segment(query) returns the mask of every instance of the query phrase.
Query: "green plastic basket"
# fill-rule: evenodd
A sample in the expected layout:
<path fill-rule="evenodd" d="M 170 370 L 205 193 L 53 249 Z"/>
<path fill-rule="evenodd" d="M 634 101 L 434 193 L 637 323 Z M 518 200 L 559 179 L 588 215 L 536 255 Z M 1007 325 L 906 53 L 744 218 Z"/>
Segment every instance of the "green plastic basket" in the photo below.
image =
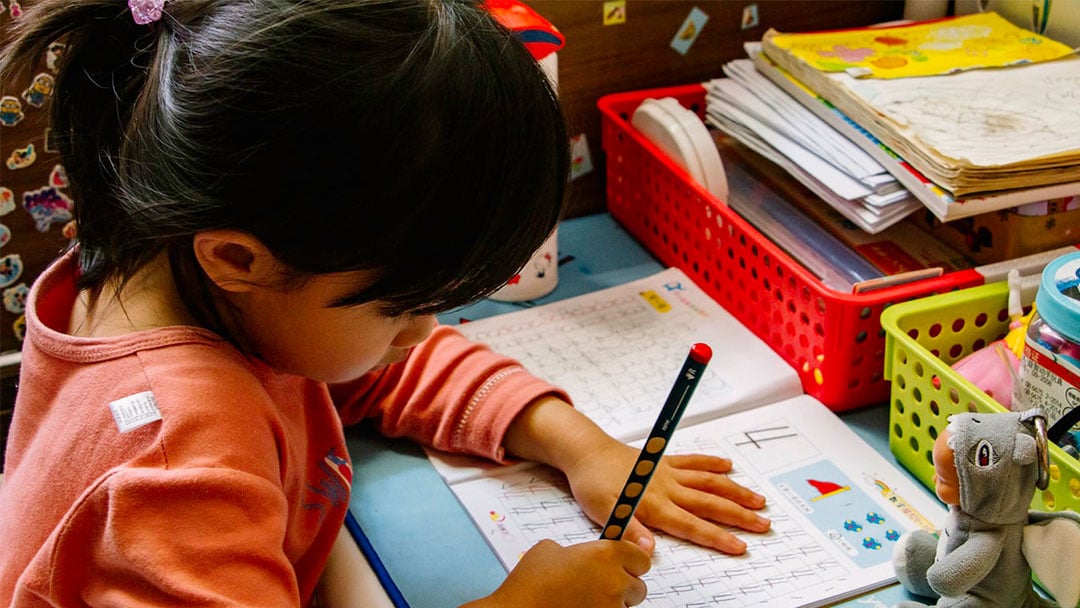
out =
<path fill-rule="evenodd" d="M 948 415 L 967 411 L 1002 412 L 1007 410 L 952 369 L 950 364 L 1006 335 L 1008 328 L 1008 285 L 1001 282 L 899 303 L 885 309 L 880 318 L 886 335 L 884 378 L 890 381 L 889 446 L 899 462 L 924 484 L 932 490 L 932 446 L 939 432 L 946 427 Z M 1046 490 L 1035 492 L 1031 509 L 1050 511 L 1068 509 L 1080 512 L 1080 462 L 1054 445 L 1050 445 L 1050 483 Z"/>

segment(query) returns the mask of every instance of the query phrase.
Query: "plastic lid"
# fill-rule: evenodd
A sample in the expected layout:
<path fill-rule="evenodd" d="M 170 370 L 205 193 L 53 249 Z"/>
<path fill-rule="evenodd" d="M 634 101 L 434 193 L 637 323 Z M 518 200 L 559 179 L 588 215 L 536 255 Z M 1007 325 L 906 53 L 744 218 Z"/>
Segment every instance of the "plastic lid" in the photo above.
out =
<path fill-rule="evenodd" d="M 1036 306 L 1039 316 L 1051 327 L 1073 342 L 1080 342 L 1080 251 L 1057 258 L 1047 265 L 1042 274 L 1040 287 L 1036 295 Z"/>

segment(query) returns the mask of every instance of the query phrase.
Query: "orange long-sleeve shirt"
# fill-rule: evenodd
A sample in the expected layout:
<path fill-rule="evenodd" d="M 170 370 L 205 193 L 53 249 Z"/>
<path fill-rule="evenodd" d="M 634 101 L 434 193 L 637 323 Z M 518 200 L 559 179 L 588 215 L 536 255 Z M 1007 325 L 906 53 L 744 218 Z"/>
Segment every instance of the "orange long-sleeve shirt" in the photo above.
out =
<path fill-rule="evenodd" d="M 331 390 L 324 384 L 280 373 L 244 355 L 212 333 L 195 327 L 169 327 L 104 339 L 75 338 L 65 333 L 75 296 L 72 256 L 66 256 L 41 276 L 30 293 L 19 390 L 7 445 L 4 481 L 0 493 L 0 606 L 152 605 L 294 606 L 307 604 L 347 510 L 352 473 L 341 425 L 375 416 L 386 435 L 407 436 L 437 448 L 503 459 L 501 439 L 514 416 L 533 399 L 560 391 L 525 372 L 517 363 L 469 342 L 451 328 L 439 327 L 403 361 Z M 120 423 L 131 417 L 153 420 L 124 432 Z M 129 418 L 114 418 L 112 402 L 127 404 Z"/>

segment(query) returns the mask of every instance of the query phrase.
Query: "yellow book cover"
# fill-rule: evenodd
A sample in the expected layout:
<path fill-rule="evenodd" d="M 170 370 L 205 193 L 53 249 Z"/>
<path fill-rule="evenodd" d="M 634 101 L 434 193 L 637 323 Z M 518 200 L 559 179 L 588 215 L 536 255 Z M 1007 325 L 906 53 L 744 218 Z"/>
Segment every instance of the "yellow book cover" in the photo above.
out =
<path fill-rule="evenodd" d="M 783 34 L 777 32 L 769 38 L 771 43 L 819 70 L 826 72 L 845 72 L 856 78 L 872 77 L 884 79 L 939 75 L 980 68 L 990 68 L 1054 60 L 1074 53 L 1076 49 L 1014 25 L 994 12 L 987 12 L 891 27 L 876 27 L 820 32 Z"/>

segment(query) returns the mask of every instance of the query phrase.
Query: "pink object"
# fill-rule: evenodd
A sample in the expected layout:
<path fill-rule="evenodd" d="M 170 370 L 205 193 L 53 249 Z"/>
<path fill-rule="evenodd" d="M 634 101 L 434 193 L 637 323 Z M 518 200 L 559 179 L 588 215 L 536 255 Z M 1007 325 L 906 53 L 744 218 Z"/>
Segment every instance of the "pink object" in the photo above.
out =
<path fill-rule="evenodd" d="M 958 361 L 953 366 L 954 370 L 1007 409 L 1011 409 L 1013 380 L 1019 369 L 1020 360 L 1000 339 Z"/>
<path fill-rule="evenodd" d="M 136 24 L 143 25 L 158 21 L 162 14 L 165 0 L 128 0 L 128 6 L 131 11 L 134 20 Z"/>

